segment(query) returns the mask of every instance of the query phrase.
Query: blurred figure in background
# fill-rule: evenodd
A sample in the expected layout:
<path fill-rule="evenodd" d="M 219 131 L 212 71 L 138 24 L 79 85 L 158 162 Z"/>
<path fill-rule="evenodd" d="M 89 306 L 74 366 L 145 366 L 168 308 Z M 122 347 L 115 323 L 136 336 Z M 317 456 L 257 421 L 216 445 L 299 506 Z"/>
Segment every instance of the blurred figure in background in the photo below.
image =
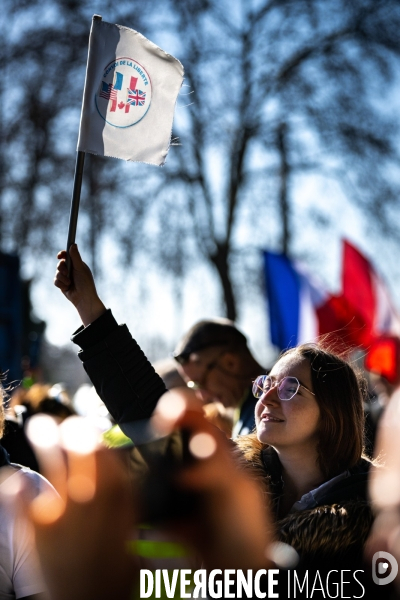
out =
<path fill-rule="evenodd" d="M 70 416 L 76 414 L 71 401 L 67 392 L 62 384 L 42 384 L 36 383 L 27 390 L 20 386 L 13 390 L 6 412 L 4 434 L 2 442 L 13 462 L 26 466 L 39 472 L 39 466 L 30 445 L 27 440 L 25 430 L 25 424 L 28 418 L 34 414 L 42 413 L 50 415 L 61 421 Z"/>
<path fill-rule="evenodd" d="M 374 525 L 367 546 L 367 556 L 370 561 L 377 552 L 388 552 L 397 560 L 397 569 L 400 564 L 400 388 L 396 389 L 390 399 L 378 425 L 375 454 L 381 466 L 373 471 L 370 482 L 370 494 L 376 514 Z M 379 572 L 375 564 L 375 577 L 382 575 L 391 578 L 392 583 L 388 582 L 385 591 L 395 593 L 392 597 L 400 598 L 400 576 L 393 560 L 387 561 L 388 557 L 381 556 L 379 562 L 385 562 L 390 568 Z"/>
<path fill-rule="evenodd" d="M 178 369 L 178 366 L 174 359 L 170 357 L 158 360 L 153 365 L 156 372 L 160 376 L 164 383 L 167 390 L 170 390 L 177 387 L 186 387 L 186 382 L 182 377 Z M 191 394 L 194 394 L 194 391 L 191 391 Z"/>
<path fill-rule="evenodd" d="M 53 498 L 57 497 L 55 490 L 45 478 L 26 467 L 12 463 L 4 447 L 0 444 L 0 598 L 24 598 L 32 600 L 47 600 L 46 589 L 34 544 L 33 532 L 26 518 L 26 510 L 16 496 L 14 491 L 21 489 L 25 498 L 31 501 L 39 495 L 45 493 Z M 0 440 L 3 434 L 5 418 L 4 405 L 6 394 L 0 382 Z"/>
<path fill-rule="evenodd" d="M 375 373 L 368 373 L 369 393 L 369 397 L 364 406 L 365 414 L 365 447 L 366 453 L 370 456 L 375 455 L 375 448 L 377 433 L 380 421 L 383 415 L 395 388 L 396 387 L 384 377 Z"/>
<path fill-rule="evenodd" d="M 246 337 L 240 332 L 232 321 L 223 318 L 217 319 L 204 320 L 197 323 L 182 337 L 174 351 L 174 357 L 178 364 L 179 371 L 185 381 L 187 386 L 194 390 L 204 402 L 218 402 L 227 409 L 233 411 L 234 421 L 232 432 L 232 438 L 249 433 L 254 429 L 255 423 L 254 418 L 255 400 L 251 391 L 252 382 L 259 373 L 265 371 L 252 355 L 248 346 Z M 217 406 L 214 414 L 220 413 Z"/>
<path fill-rule="evenodd" d="M 43 413 L 51 415 L 62 421 L 66 418 L 75 414 L 72 402 L 63 384 L 46 384 L 35 383 L 28 390 L 20 387 L 16 388 L 12 394 L 9 407 L 13 409 L 20 406 L 24 407 L 28 416 L 39 413 Z"/>
<path fill-rule="evenodd" d="M 203 403 L 203 411 L 208 421 L 223 431 L 228 438 L 231 438 L 234 424 L 235 412 L 233 407 L 226 407 L 220 402 L 210 397 L 208 401 Z M 177 362 L 171 358 L 158 361 L 153 365 L 156 372 L 162 379 L 167 389 L 171 390 L 175 388 L 179 388 L 184 391 L 188 397 L 196 395 L 196 391 L 187 385 L 180 373 Z"/>
<path fill-rule="evenodd" d="M 368 349 L 363 355 L 364 367 L 366 369 L 369 383 L 369 401 L 365 404 L 366 420 L 366 450 L 373 456 L 377 432 L 380 421 L 383 417 L 387 406 L 392 395 L 395 390 L 400 384 L 400 338 L 393 334 L 389 335 L 380 335 L 371 340 Z"/>

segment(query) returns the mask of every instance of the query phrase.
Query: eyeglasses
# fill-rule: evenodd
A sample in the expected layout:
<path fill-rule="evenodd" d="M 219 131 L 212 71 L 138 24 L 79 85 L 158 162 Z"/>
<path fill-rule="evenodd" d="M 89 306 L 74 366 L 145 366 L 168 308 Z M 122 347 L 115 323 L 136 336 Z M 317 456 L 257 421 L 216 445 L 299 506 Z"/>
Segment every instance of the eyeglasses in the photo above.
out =
<path fill-rule="evenodd" d="M 305 386 L 301 384 L 296 377 L 288 376 L 284 377 L 280 382 L 276 382 L 268 375 L 262 375 L 257 377 L 253 384 L 252 390 L 253 394 L 256 398 L 260 398 L 263 396 L 274 387 L 277 387 L 278 398 L 282 401 L 287 401 L 292 399 L 297 393 L 301 386 L 315 396 L 315 394 Z"/>

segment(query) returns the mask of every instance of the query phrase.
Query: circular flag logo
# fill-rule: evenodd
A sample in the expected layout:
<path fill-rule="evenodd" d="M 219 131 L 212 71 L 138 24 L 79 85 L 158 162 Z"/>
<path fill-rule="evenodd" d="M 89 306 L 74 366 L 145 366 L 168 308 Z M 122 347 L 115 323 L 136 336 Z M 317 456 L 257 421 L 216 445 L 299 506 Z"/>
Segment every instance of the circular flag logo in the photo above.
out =
<path fill-rule="evenodd" d="M 95 96 L 95 103 L 100 116 L 109 124 L 115 127 L 124 128 L 133 126 L 143 118 L 149 109 L 151 101 L 151 82 L 150 77 L 145 68 L 132 58 L 122 57 L 114 60 L 105 67 L 102 80 Z"/>

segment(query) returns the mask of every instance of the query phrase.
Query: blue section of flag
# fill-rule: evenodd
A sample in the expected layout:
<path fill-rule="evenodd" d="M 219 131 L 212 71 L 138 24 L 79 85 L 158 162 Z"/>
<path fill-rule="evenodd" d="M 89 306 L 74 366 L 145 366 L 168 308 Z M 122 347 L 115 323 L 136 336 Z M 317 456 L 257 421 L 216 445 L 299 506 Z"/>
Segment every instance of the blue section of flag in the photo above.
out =
<path fill-rule="evenodd" d="M 108 83 L 107 83 L 103 81 L 102 82 L 102 92 L 107 93 L 108 93 L 109 89 L 109 87 Z"/>
<path fill-rule="evenodd" d="M 123 79 L 123 74 L 118 72 L 116 72 L 115 75 L 116 77 L 114 87 L 115 90 L 120 90 L 122 89 Z"/>
<path fill-rule="evenodd" d="M 297 345 L 298 341 L 300 306 L 300 278 L 289 259 L 286 255 L 269 252 L 264 252 L 264 261 L 265 277 L 269 312 L 271 344 L 277 346 L 281 351 Z"/>

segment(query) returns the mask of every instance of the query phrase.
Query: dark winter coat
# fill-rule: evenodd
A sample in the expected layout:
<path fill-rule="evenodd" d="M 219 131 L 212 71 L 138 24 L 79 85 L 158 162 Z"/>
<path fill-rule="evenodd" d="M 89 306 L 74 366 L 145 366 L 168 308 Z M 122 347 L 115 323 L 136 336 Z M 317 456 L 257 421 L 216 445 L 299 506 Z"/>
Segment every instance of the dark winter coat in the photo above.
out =
<path fill-rule="evenodd" d="M 296 502 L 288 515 L 281 519 L 276 516 L 278 539 L 290 545 L 297 550 L 301 557 L 308 562 L 321 561 L 343 561 L 362 562 L 363 549 L 373 521 L 373 516 L 367 496 L 367 485 L 370 462 L 362 458 L 356 466 L 329 480 Z M 239 438 L 236 442 L 242 459 L 246 467 L 263 486 L 266 499 L 277 516 L 280 498 L 283 492 L 282 467 L 276 452 L 258 441 L 256 437 L 250 435 Z"/>

